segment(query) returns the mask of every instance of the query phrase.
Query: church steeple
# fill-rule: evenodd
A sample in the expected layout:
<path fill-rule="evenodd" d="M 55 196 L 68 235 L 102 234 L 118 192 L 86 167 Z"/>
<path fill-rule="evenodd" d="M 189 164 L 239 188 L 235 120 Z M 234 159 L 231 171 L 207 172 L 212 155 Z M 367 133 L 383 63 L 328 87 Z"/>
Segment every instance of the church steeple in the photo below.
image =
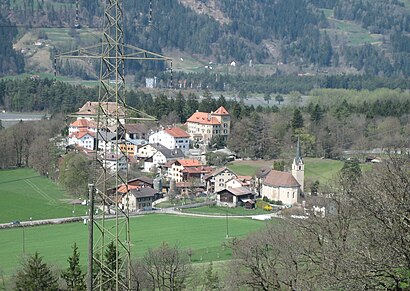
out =
<path fill-rule="evenodd" d="M 304 164 L 301 153 L 300 140 L 299 136 L 298 138 L 296 148 L 296 154 L 292 164 L 292 174 L 301 186 L 301 190 L 303 193 L 304 187 Z"/>
<path fill-rule="evenodd" d="M 302 158 L 300 144 L 300 139 L 298 135 L 298 137 L 296 149 L 296 153 L 294 161 L 297 164 L 302 163 L 303 165 L 303 160 Z"/>

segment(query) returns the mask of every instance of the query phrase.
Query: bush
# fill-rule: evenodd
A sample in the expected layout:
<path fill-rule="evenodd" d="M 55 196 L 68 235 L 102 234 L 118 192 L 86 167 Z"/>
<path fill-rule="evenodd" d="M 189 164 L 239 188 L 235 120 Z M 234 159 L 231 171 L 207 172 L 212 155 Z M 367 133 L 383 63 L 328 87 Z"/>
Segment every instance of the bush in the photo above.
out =
<path fill-rule="evenodd" d="M 268 211 L 272 211 L 273 207 L 272 209 L 272 206 L 268 205 L 265 205 L 263 208 L 263 210 Z"/>

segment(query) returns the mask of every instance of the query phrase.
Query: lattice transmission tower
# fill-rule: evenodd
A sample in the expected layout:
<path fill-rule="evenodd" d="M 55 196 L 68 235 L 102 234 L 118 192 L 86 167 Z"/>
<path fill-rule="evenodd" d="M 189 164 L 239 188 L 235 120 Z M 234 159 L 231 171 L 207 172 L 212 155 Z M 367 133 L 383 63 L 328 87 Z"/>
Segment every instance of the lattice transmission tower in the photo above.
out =
<path fill-rule="evenodd" d="M 123 166 L 128 169 L 127 148 L 123 146 L 126 135 L 126 128 L 125 123 L 131 119 L 153 120 L 152 117 L 138 110 L 127 105 L 125 95 L 125 76 L 124 61 L 129 60 L 139 60 L 172 61 L 168 58 L 124 43 L 123 14 L 123 0 L 105 0 L 103 27 L 101 43 L 57 55 L 57 58 L 72 59 L 94 59 L 100 61 L 99 89 L 97 108 L 94 115 L 97 125 L 95 156 L 93 165 L 94 171 L 93 183 L 89 184 L 89 222 L 88 267 L 87 290 L 130 290 L 131 263 L 130 258 L 131 240 L 129 224 L 129 218 L 128 199 L 124 205 L 121 201 L 122 194 L 117 190 L 121 187 L 123 189 L 122 193 L 128 193 L 128 172 L 118 171 Z M 106 262 L 105 255 L 108 246 L 113 244 L 115 248 L 115 261 Z M 113 150 L 104 146 L 99 148 L 99 144 L 109 144 L 109 130 L 116 132 Z M 108 168 L 107 161 L 111 158 L 116 158 L 115 172 Z M 77 14 L 76 27 L 79 27 Z"/>

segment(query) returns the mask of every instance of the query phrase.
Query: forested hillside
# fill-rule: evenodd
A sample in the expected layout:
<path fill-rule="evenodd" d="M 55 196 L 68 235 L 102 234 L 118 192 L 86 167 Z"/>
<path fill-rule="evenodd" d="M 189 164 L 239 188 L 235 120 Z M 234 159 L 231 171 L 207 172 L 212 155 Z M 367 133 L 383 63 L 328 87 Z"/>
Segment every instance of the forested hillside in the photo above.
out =
<path fill-rule="evenodd" d="M 13 41 L 17 34 L 17 28 L 6 18 L 0 13 L 0 75 L 20 73 L 24 70 L 24 60 L 22 55 L 16 52 L 13 48 Z"/>
<path fill-rule="evenodd" d="M 332 73 L 346 72 L 382 76 L 408 76 L 410 72 L 410 9 L 398 0 L 376 0 L 372 1 L 360 0 L 280 0 L 276 1 L 230 0 L 164 0 L 152 1 L 151 14 L 149 1 L 136 1 L 124 0 L 126 42 L 160 53 L 178 50 L 182 54 L 193 56 L 203 62 L 211 61 L 216 64 L 228 64 L 234 61 L 240 65 L 266 64 L 273 67 L 273 72 L 286 74 L 299 72 L 327 73 L 330 68 Z M 9 11 L 6 21 L 25 27 L 25 31 L 36 30 L 40 36 L 41 28 L 67 28 L 74 27 L 75 16 L 75 0 L 10 0 L 3 4 L 5 11 Z M 100 28 L 102 21 L 102 8 L 98 1 L 90 1 L 80 0 L 80 22 L 83 30 Z M 136 63 L 129 63 L 128 68 L 129 72 L 165 69 L 161 64 L 152 65 Z M 77 40 L 74 44 L 62 43 L 57 49 L 70 49 L 74 46 L 81 46 L 81 42 Z M 68 32 L 75 38 L 75 31 Z"/>

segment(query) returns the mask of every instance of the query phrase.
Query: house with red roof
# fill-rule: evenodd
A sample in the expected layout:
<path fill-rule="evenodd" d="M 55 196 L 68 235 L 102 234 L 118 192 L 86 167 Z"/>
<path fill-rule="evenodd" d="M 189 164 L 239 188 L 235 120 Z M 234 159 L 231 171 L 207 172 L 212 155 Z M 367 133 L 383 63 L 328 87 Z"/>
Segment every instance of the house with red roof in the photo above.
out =
<path fill-rule="evenodd" d="M 188 118 L 187 122 L 188 132 L 192 140 L 201 141 L 205 143 L 210 142 L 212 138 L 216 136 L 220 136 L 226 140 L 230 133 L 230 115 L 228 111 L 222 106 L 214 112 L 207 113 L 196 111 L 192 116 Z"/>
<path fill-rule="evenodd" d="M 78 119 L 69 124 L 69 134 L 71 134 L 75 132 L 85 131 L 96 132 L 97 130 L 97 125 L 93 120 L 83 119 Z"/>
<path fill-rule="evenodd" d="M 155 132 L 149 136 L 149 144 L 160 144 L 171 150 L 176 149 L 180 149 L 185 155 L 189 150 L 190 140 L 190 136 L 187 132 L 182 129 L 178 127 L 169 128 Z"/>
<path fill-rule="evenodd" d="M 96 133 L 91 131 L 86 130 L 82 130 L 80 131 L 76 131 L 71 133 L 68 137 L 68 145 L 74 145 L 90 150 L 94 150 L 95 148 L 95 137 Z"/>

